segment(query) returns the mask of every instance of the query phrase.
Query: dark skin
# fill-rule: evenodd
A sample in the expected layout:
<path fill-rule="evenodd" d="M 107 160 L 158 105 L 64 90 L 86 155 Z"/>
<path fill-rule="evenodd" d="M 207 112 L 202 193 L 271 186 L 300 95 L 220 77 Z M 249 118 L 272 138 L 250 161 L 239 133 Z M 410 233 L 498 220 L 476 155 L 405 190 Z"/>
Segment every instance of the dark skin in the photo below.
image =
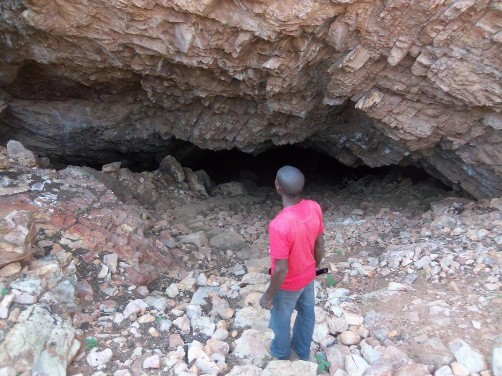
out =
<path fill-rule="evenodd" d="M 273 305 L 273 298 L 282 285 L 288 273 L 289 267 L 289 263 L 288 259 L 276 259 L 275 269 L 274 270 L 269 287 L 260 299 L 260 306 L 267 309 L 271 309 Z M 282 189 L 277 179 L 276 178 L 275 183 L 276 190 L 280 196 L 281 195 L 283 207 L 284 208 L 298 204 L 301 200 L 301 196 L 287 196 Z M 316 269 L 320 264 L 324 255 L 324 237 L 322 233 L 317 238 L 315 242 L 314 255 L 316 262 Z"/>

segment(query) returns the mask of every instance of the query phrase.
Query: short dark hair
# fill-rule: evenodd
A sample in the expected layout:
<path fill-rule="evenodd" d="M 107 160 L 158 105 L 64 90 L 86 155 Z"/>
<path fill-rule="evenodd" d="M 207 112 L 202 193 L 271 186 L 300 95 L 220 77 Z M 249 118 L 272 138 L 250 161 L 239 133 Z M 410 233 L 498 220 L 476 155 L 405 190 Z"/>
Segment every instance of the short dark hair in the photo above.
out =
<path fill-rule="evenodd" d="M 299 195 L 302 191 L 304 186 L 305 179 L 303 174 L 298 168 L 291 166 L 287 165 L 280 168 L 277 173 L 276 178 L 279 185 L 282 190 L 286 195 L 291 196 L 295 196 Z"/>

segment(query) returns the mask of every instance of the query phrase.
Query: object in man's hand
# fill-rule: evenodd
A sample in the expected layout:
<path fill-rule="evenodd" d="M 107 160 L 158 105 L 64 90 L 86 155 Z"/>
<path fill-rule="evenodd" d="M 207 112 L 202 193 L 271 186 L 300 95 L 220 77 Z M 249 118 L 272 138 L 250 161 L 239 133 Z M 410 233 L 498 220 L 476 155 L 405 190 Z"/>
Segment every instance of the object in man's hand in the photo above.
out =
<path fill-rule="evenodd" d="M 324 268 L 316 270 L 316 276 L 317 276 L 328 273 L 328 268 Z M 268 271 L 269 275 L 271 275 L 271 269 L 270 267 Z"/>
<path fill-rule="evenodd" d="M 328 268 L 324 268 L 316 270 L 316 276 L 317 276 L 328 273 Z"/>

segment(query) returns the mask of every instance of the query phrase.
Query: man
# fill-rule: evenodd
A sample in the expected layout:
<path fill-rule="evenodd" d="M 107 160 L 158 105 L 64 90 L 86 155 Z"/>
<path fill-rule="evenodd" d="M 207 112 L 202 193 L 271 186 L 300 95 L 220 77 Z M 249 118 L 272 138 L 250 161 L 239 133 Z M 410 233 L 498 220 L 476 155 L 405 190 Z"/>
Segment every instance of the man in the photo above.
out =
<path fill-rule="evenodd" d="M 270 349 L 273 356 L 282 360 L 289 359 L 292 348 L 301 360 L 309 360 L 310 348 L 315 322 L 314 299 L 314 281 L 316 274 L 316 269 L 320 264 L 324 255 L 323 216 L 319 204 L 314 201 L 300 198 L 304 185 L 304 176 L 300 170 L 291 166 L 284 166 L 278 170 L 275 181 L 275 187 L 282 200 L 283 208 L 269 226 L 271 265 L 271 281 L 268 288 L 260 300 L 260 304 L 263 308 L 271 309 L 271 317 L 269 327 L 273 330 L 274 334 Z M 290 333 L 290 321 L 294 309 L 299 311 L 294 324 L 292 339 Z"/>

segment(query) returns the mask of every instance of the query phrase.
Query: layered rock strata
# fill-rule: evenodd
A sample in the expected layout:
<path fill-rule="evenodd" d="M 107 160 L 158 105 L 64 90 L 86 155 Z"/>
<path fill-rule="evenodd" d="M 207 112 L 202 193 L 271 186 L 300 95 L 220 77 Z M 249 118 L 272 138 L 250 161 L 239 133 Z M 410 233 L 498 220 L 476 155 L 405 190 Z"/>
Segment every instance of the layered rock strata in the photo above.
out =
<path fill-rule="evenodd" d="M 0 4 L 0 86 L 0 119 L 3 139 L 15 138 L 43 155 L 77 161 L 110 162 L 130 153 L 167 154 L 177 138 L 204 148 L 213 150 L 237 148 L 254 154 L 276 145 L 301 143 L 328 153 L 350 167 L 365 164 L 373 167 L 397 164 L 414 164 L 450 184 L 458 186 L 479 198 L 502 195 L 501 37 L 502 6 L 499 1 L 482 0 L 372 1 L 345 0 L 331 1 L 130 0 L 118 1 L 82 0 L 69 2 L 32 0 L 13 0 Z"/>

